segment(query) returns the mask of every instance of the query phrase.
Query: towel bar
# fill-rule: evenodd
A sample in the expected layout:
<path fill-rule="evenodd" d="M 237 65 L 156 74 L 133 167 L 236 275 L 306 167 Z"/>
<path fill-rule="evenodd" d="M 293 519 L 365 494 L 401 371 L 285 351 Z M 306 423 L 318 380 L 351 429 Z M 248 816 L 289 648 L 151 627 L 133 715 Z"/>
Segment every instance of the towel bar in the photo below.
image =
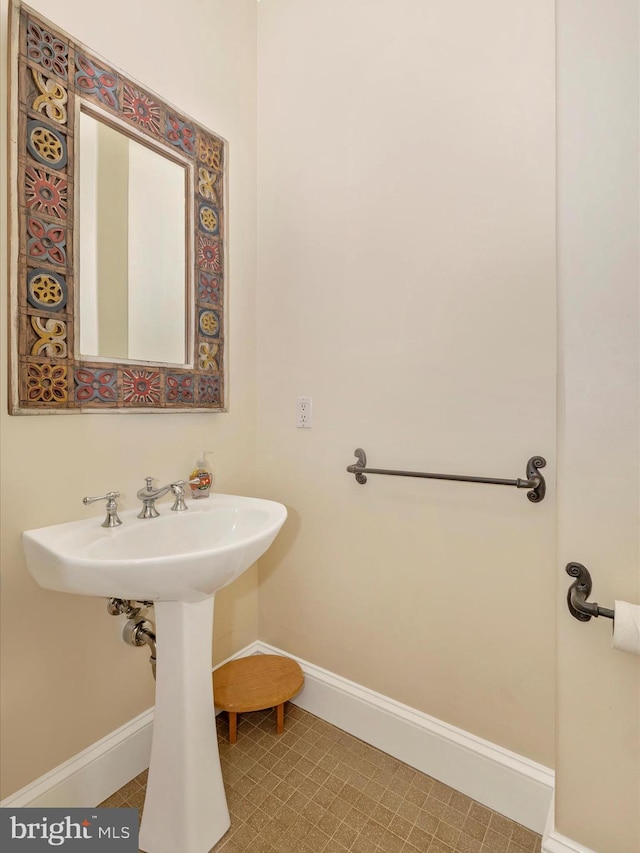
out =
<path fill-rule="evenodd" d="M 348 466 L 346 471 L 355 475 L 356 481 L 360 484 L 365 484 L 367 480 L 365 474 L 375 474 L 470 482 L 513 486 L 522 489 L 529 489 L 527 496 L 531 502 L 539 502 L 544 499 L 546 488 L 545 479 L 538 470 L 546 466 L 546 460 L 540 456 L 531 457 L 527 463 L 527 479 L 505 479 L 446 474 L 439 474 L 386 469 L 366 468 L 366 452 L 358 447 L 355 452 L 357 463 Z"/>

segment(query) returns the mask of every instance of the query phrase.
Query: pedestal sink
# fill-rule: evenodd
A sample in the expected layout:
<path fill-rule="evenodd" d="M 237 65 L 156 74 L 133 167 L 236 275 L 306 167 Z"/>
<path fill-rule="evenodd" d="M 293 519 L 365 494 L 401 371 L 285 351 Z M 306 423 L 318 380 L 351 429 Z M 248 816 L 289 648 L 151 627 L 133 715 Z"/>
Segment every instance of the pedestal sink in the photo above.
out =
<path fill-rule="evenodd" d="M 150 768 L 140 836 L 140 848 L 148 853 L 207 853 L 229 828 L 230 823 L 219 762 L 212 694 L 211 651 L 214 593 L 240 575 L 268 549 L 286 519 L 287 509 L 279 503 L 253 498 L 215 494 L 208 499 L 188 502 L 188 511 L 170 512 L 168 505 L 157 519 L 137 519 L 137 509 L 120 513 L 123 526 L 105 529 L 95 517 L 24 532 L 23 543 L 28 569 L 39 585 L 47 589 L 84 595 L 153 601 L 155 606 L 157 652 L 155 713 Z"/>

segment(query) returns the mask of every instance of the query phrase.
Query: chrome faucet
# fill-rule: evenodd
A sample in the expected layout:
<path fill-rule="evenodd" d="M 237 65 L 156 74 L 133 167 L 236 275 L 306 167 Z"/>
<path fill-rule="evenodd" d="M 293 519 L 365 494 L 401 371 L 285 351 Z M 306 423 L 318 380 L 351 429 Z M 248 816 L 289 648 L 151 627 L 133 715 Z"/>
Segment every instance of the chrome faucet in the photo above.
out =
<path fill-rule="evenodd" d="M 119 491 L 112 491 L 103 496 L 93 497 L 84 497 L 83 502 L 86 506 L 97 501 L 106 500 L 107 502 L 106 508 L 107 514 L 105 519 L 101 526 L 108 528 L 113 528 L 123 524 L 118 515 L 118 511 L 117 498 L 121 496 Z"/>
<path fill-rule="evenodd" d="M 153 477 L 145 477 L 145 487 L 137 492 L 137 497 L 142 501 L 143 507 L 137 518 L 154 518 L 159 516 L 159 513 L 155 506 L 155 501 L 159 498 L 170 492 L 174 495 L 175 500 L 171 508 L 172 511 L 184 511 L 188 509 L 184 499 L 185 493 L 184 488 L 185 484 L 185 480 L 179 480 L 156 489 L 153 488 Z"/>

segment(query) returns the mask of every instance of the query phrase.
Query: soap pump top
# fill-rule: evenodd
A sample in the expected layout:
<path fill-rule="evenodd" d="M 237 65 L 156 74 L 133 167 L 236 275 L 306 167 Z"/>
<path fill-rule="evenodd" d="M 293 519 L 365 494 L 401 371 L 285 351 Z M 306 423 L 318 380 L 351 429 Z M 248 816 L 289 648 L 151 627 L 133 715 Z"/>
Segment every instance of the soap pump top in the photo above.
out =
<path fill-rule="evenodd" d="M 206 457 L 208 451 L 202 450 L 196 464 L 189 477 L 189 482 L 192 498 L 196 499 L 208 497 L 213 483 L 213 475 L 208 465 Z"/>

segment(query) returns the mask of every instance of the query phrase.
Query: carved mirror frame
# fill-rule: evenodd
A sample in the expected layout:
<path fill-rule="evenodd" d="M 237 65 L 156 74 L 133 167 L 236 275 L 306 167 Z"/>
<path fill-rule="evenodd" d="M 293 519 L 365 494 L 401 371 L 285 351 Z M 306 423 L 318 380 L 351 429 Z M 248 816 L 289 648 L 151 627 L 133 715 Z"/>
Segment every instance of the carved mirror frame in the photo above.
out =
<path fill-rule="evenodd" d="M 227 142 L 169 104 L 27 6 L 15 0 L 11 6 L 10 153 L 10 372 L 10 414 L 112 412 L 225 411 L 226 218 L 225 213 Z M 153 148 L 163 148 L 169 158 L 183 162 L 188 176 L 186 245 L 188 302 L 187 338 L 188 358 L 184 365 L 82 358 L 79 347 L 78 190 L 76 169 L 79 114 L 82 103 L 90 114 L 108 116 L 113 126 Z"/>

